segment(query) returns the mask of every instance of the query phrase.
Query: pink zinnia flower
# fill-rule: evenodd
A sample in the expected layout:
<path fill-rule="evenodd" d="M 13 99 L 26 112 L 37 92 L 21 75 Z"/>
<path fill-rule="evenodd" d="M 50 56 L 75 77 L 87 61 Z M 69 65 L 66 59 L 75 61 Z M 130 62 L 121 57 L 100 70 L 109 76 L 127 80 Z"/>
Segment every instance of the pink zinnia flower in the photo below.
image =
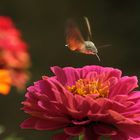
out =
<path fill-rule="evenodd" d="M 29 68 L 30 64 L 30 59 L 27 48 L 27 44 L 22 39 L 20 31 L 15 27 L 13 22 L 12 21 L 9 17 L 0 16 L 0 69 L 5 69 L 10 71 L 10 73 L 12 81 L 12 85 L 13 85 L 20 89 L 23 88 L 26 82 L 29 78 L 28 71 L 27 73 L 27 68 Z"/>
<path fill-rule="evenodd" d="M 28 91 L 26 94 L 26 99 L 23 103 L 23 110 L 31 116 L 21 124 L 21 128 L 41 130 L 49 130 L 64 129 L 63 133 L 55 135 L 54 138 L 56 140 L 67 140 L 74 136 L 78 136 L 83 134 L 85 140 L 99 140 L 101 136 L 109 136 L 113 140 L 132 140 L 140 138 L 140 91 L 133 91 L 137 86 L 138 88 L 136 75 L 131 77 L 125 76 L 121 77 L 121 71 L 117 69 L 107 67 L 95 66 L 86 66 L 82 68 L 74 68 L 70 67 L 62 68 L 56 66 L 51 68 L 55 76 L 51 77 L 43 77 L 43 79 L 35 83 L 27 89 Z"/>

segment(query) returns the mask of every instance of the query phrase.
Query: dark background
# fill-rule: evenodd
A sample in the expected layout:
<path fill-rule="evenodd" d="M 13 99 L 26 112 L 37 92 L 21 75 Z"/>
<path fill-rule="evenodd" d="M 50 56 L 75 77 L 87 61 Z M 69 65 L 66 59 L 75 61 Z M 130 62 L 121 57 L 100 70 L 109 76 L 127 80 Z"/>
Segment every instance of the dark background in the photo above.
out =
<path fill-rule="evenodd" d="M 66 66 L 80 67 L 86 65 L 97 64 L 95 65 L 109 66 L 119 68 L 122 70 L 124 75 L 136 75 L 140 78 L 140 8 L 140 1 L 136 0 L 93 0 L 89 1 L 64 0 L 43 0 L 0 0 L 0 15 L 10 16 L 16 24 L 16 27 L 20 29 L 23 35 L 24 40 L 26 40 L 29 45 L 29 50 L 31 54 L 32 62 L 32 66 L 31 70 L 32 76 L 31 83 L 40 79 L 42 75 L 51 74 L 49 69 L 51 66 L 58 65 L 63 67 Z M 11 92 L 8 96 L 0 96 L 0 124 L 6 127 L 6 132 L 0 135 L 0 139 L 4 140 L 3 136 L 4 137 L 13 133 L 20 137 L 22 137 L 26 140 L 46 140 L 51 138 L 47 137 L 51 134 L 45 131 L 23 130 L 20 129 L 19 125 L 27 116 L 20 110 L 21 106 L 21 101 L 24 101 L 24 96 L 25 90 L 21 95 L 13 88 Z M 94 41 L 97 47 L 102 45 L 111 44 L 111 46 L 109 47 L 99 49 L 99 55 L 101 59 L 100 63 L 95 56 L 88 56 L 83 54 L 71 52 L 65 45 L 65 40 L 64 29 L 66 20 L 70 17 L 81 17 L 85 16 L 89 17 L 92 29 Z"/>

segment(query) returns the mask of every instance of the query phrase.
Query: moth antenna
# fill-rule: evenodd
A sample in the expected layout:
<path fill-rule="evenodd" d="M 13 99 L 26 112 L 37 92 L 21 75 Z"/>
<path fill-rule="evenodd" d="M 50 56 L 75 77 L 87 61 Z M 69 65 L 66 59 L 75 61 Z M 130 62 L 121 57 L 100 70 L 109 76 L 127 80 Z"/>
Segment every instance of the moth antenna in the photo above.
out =
<path fill-rule="evenodd" d="M 98 46 L 98 49 L 104 48 L 112 46 L 111 44 L 104 44 L 106 45 L 102 45 Z"/>

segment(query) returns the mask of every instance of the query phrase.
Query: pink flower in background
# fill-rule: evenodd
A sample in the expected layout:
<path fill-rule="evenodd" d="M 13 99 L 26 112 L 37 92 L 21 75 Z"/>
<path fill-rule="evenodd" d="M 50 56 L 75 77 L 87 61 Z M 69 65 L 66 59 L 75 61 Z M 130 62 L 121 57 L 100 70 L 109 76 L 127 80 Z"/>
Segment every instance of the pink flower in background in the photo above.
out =
<path fill-rule="evenodd" d="M 5 69 L 10 71 L 10 75 L 12 80 L 12 85 L 13 85 L 20 89 L 24 88 L 24 86 L 26 82 L 29 78 L 28 71 L 27 73 L 27 68 L 29 68 L 30 64 L 30 59 L 27 48 L 27 44 L 22 40 L 20 31 L 15 27 L 12 21 L 9 17 L 0 16 L 0 69 Z"/>
<path fill-rule="evenodd" d="M 131 77 L 125 76 L 121 76 L 121 71 L 117 69 L 107 67 L 95 66 L 86 66 L 82 68 L 74 68 L 70 67 L 62 68 L 56 66 L 51 68 L 55 76 L 49 77 L 43 77 L 43 79 L 34 83 L 34 85 L 29 87 L 26 94 L 26 100 L 22 104 L 24 105 L 23 110 L 31 116 L 21 124 L 21 128 L 41 130 L 51 130 L 64 129 L 63 133 L 58 134 L 54 136 L 54 140 L 67 140 L 73 137 L 83 134 L 85 140 L 99 140 L 101 136 L 109 136 L 113 140 L 134 140 L 140 138 L 140 91 L 133 91 L 137 86 L 138 88 L 136 75 Z"/>

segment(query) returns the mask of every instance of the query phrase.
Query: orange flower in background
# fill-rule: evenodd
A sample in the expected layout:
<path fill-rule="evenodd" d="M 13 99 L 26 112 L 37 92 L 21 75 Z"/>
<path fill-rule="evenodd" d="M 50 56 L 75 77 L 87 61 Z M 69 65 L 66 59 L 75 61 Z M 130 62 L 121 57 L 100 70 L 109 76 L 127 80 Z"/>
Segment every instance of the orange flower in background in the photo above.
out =
<path fill-rule="evenodd" d="M 9 92 L 10 88 L 11 85 L 15 86 L 19 89 L 23 89 L 25 85 L 25 84 L 29 78 L 29 75 L 27 69 L 29 68 L 30 64 L 30 57 L 28 53 L 27 45 L 22 39 L 20 31 L 15 27 L 12 21 L 9 17 L 0 16 L 0 70 L 3 70 L 8 71 L 7 77 L 9 76 L 10 81 L 12 81 L 8 84 L 9 86 L 9 91 L 8 88 L 4 92 L 1 89 L 3 77 L 1 80 L 1 73 L 0 76 L 0 93 L 4 94 Z M 3 73 L 2 74 L 3 76 Z"/>
<path fill-rule="evenodd" d="M 4 95 L 7 95 L 8 94 L 10 90 L 10 86 L 12 82 L 12 80 L 10 74 L 8 70 L 0 70 L 0 93 Z"/>

